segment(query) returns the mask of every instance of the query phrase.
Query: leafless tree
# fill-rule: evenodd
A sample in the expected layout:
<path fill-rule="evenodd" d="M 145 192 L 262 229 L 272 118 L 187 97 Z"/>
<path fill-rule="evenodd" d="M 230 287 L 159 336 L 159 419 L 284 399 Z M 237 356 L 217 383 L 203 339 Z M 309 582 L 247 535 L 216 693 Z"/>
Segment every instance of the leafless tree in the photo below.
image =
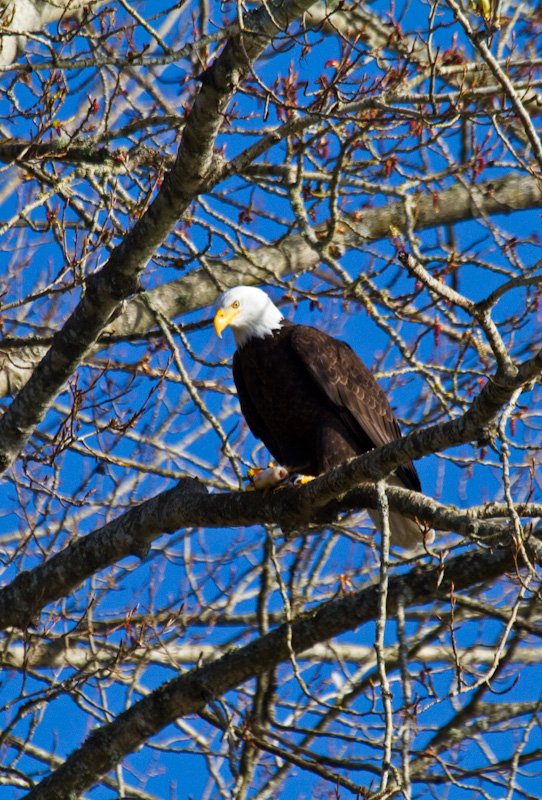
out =
<path fill-rule="evenodd" d="M 86 796 L 152 798 L 278 797 L 537 798 L 542 757 L 539 586 L 542 433 L 540 269 L 542 14 L 536 3 L 447 0 L 377 3 L 283 0 L 243 3 L 29 0 L 1 6 L 0 164 L 1 302 L 0 442 L 2 587 L 1 784 L 32 800 Z M 267 464 L 268 455 L 241 420 L 230 372 L 231 338 L 215 339 L 209 306 L 221 289 L 239 284 L 267 285 L 286 313 L 348 340 L 380 380 L 407 435 L 308 483 L 263 493 L 245 490 L 248 467 Z M 438 534 L 417 553 L 395 552 L 371 527 L 364 508 L 379 508 L 385 533 L 388 508 L 412 515 Z M 385 476 L 410 459 L 417 459 L 425 494 L 385 486 Z"/>

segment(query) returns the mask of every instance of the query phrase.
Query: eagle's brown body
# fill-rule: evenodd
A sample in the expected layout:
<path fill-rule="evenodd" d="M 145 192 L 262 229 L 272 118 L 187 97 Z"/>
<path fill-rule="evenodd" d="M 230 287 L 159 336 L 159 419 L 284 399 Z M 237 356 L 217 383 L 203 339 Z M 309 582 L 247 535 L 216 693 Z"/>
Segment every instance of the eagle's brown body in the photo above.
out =
<path fill-rule="evenodd" d="M 385 394 L 369 371 L 348 345 L 316 329 L 284 320 L 279 330 L 261 338 L 252 338 L 236 351 L 233 363 L 233 374 L 243 414 L 253 434 L 262 440 L 275 459 L 291 471 L 312 475 L 318 475 L 352 457 L 399 438 L 401 433 Z M 405 487 L 420 491 L 420 482 L 413 463 L 398 469 L 398 476 Z"/>

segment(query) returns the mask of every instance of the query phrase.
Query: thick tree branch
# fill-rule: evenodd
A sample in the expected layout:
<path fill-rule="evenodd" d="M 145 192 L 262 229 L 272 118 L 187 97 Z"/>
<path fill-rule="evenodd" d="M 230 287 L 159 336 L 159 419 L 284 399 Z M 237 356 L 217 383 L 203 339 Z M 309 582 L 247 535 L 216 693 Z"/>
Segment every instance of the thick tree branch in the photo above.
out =
<path fill-rule="evenodd" d="M 123 666 L 140 666 L 145 663 L 171 667 L 172 663 L 179 665 L 202 665 L 218 660 L 231 649 L 231 644 L 217 645 L 198 644 L 190 645 L 176 645 L 168 643 L 166 648 L 143 645 L 129 652 L 109 644 L 100 649 L 97 645 L 92 652 L 74 636 L 57 639 L 31 647 L 27 644 L 12 644 L 4 655 L 0 654 L 0 666 L 5 669 L 15 670 L 63 668 L 67 665 L 77 670 L 89 670 L 114 665 L 121 656 Z M 299 654 L 298 661 L 335 664 L 339 662 L 352 662 L 358 669 L 362 664 L 367 671 L 375 668 L 376 663 L 374 647 L 354 644 L 321 643 Z M 440 644 L 425 645 L 416 651 L 416 658 L 421 661 L 454 664 L 458 654 L 462 665 L 491 665 L 494 658 L 493 651 L 483 647 L 461 648 L 456 654 L 451 647 Z M 516 655 L 513 664 L 540 664 L 540 647 L 523 647 Z M 398 667 L 398 651 L 397 644 L 384 648 L 386 667 L 390 672 Z M 519 621 L 516 628 L 541 635 L 540 628 Z"/>

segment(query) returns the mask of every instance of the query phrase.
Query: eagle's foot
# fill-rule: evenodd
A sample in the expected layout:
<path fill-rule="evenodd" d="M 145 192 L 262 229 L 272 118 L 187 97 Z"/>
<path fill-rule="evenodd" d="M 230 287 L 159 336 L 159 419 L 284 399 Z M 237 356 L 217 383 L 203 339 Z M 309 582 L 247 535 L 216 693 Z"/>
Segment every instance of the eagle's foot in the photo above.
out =
<path fill-rule="evenodd" d="M 301 486 L 315 479 L 315 476 L 299 474 L 300 473 L 294 473 L 290 475 L 289 482 L 293 486 Z"/>

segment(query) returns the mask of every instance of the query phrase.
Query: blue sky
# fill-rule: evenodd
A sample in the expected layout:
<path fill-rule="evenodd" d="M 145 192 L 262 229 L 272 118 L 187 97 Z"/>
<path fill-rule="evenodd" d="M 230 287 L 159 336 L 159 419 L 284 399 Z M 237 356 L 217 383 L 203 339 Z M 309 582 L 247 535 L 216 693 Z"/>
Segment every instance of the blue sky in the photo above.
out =
<path fill-rule="evenodd" d="M 175 381 L 168 350 L 159 342 L 117 343 L 100 356 L 112 360 L 103 376 L 97 366 L 80 368 L 78 383 L 62 395 L 39 430 L 44 434 L 59 436 L 77 389 L 86 391 L 76 433 L 80 447 L 60 452 L 53 467 L 47 463 L 51 443 L 38 454 L 43 460 L 21 463 L 0 488 L 5 581 L 66 545 L 73 536 L 84 535 L 188 473 L 209 481 L 215 473 L 214 491 L 235 487 L 235 475 L 220 453 L 220 437 L 207 429 L 182 449 L 202 420 L 183 386 Z M 255 611 L 266 532 L 259 525 L 248 529 L 189 530 L 158 539 L 145 562 L 130 559 L 100 575 L 45 612 L 41 623 L 45 636 L 73 633 L 88 619 L 97 623 L 168 609 L 175 623 L 143 631 L 142 637 L 181 644 L 244 644 L 257 634 L 253 627 L 202 622 L 206 607 L 236 615 Z M 306 274 L 289 285 L 268 287 L 276 302 L 309 288 L 321 300 L 322 310 L 303 299 L 284 308 L 289 318 L 318 327 L 349 342 L 371 369 L 376 369 L 405 430 L 421 421 L 447 419 L 447 413 L 390 340 L 385 324 L 410 344 L 419 336 L 416 358 L 431 367 L 453 369 L 458 362 L 459 344 L 415 321 L 399 322 L 380 306 L 371 317 L 359 303 L 343 305 L 342 292 Z M 65 757 L 97 724 L 176 674 L 176 665 L 146 667 L 134 692 L 122 684 L 92 679 L 79 687 L 75 669 L 5 673 L 0 692 L 4 728 L 16 720 L 16 713 L 38 698 L 35 716 L 24 714 L 13 730 L 21 738 L 39 718 L 34 743 Z M 249 250 L 286 234 L 294 219 L 282 184 L 262 189 L 247 179 L 236 178 L 193 207 L 191 219 L 178 229 L 197 248 L 206 248 L 208 259 L 231 258 L 235 226 L 241 226 L 238 242 Z M 539 231 L 539 212 L 534 210 L 496 219 L 498 236 L 483 221 L 463 223 L 453 230 L 457 253 L 467 261 L 457 272 L 457 290 L 478 301 L 508 278 L 510 270 L 537 264 L 541 247 L 530 235 Z M 367 517 L 359 517 L 343 528 L 278 545 L 285 577 L 315 575 L 306 603 L 313 605 L 341 590 L 338 576 L 346 574 L 356 590 L 375 578 L 378 554 L 356 540 L 358 530 L 367 535 Z M 13 302 L 53 280 L 65 263 L 65 252 L 80 252 L 83 233 L 75 211 L 56 198 L 36 209 L 32 220 L 44 223 L 52 211 L 69 223 L 64 253 L 55 229 L 22 240 L 17 229 L 8 234 L 0 259 L 3 303 Z M 144 750 L 126 759 L 126 780 L 164 797 L 217 796 L 204 760 L 188 730 L 171 725 Z M 417 464 L 426 494 L 461 507 L 503 497 L 499 454 L 489 450 L 483 463 L 471 445 L 426 458 Z M 371 137 L 373 152 L 402 158 L 404 171 L 383 178 L 368 149 L 356 150 L 356 168 L 381 192 L 355 191 L 343 202 L 347 211 L 383 206 L 407 176 L 413 180 L 445 165 L 444 149 L 436 144 L 421 159 L 415 136 L 404 140 L 405 122 L 398 121 L 386 135 Z M 340 48 L 337 40 L 311 33 L 311 49 L 301 58 L 299 48 L 266 55 L 257 69 L 260 79 L 279 89 L 289 74 L 297 73 L 299 105 L 308 105 L 322 71 L 331 77 Z M 354 279 L 363 271 L 375 286 L 445 319 L 411 277 L 399 275 L 395 244 L 391 236 L 343 256 L 340 264 Z M 437 660 L 431 666 L 430 681 L 422 665 L 412 662 L 421 729 L 414 742 L 421 749 L 467 693 L 456 699 L 454 666 Z M 217 363 L 233 355 L 233 339 L 227 332 L 220 343 L 209 325 L 186 330 L 190 348 L 207 362 L 199 365 L 179 346 L 193 380 L 218 380 L 231 387 L 230 365 Z M 19 336 L 38 333 L 47 313 L 47 330 L 61 323 L 80 296 L 76 287 L 53 302 L 49 299 L 4 312 L 5 332 Z M 540 338 L 540 311 L 516 331 L 508 320 L 525 304 L 528 292 L 520 287 L 504 297 L 494 315 L 511 350 L 526 357 Z M 231 159 L 259 137 L 263 104 L 244 93 L 236 97 L 238 119 L 221 133 L 216 145 Z M 67 132 L 90 98 L 100 98 L 99 124 L 104 112 L 100 75 L 85 70 L 67 74 L 69 93 L 59 102 L 57 117 Z M 238 418 L 235 396 L 206 390 L 202 396 L 247 464 L 253 461 L 256 443 Z M 533 663 L 518 675 L 514 662 L 494 684 L 492 702 L 537 700 L 542 668 Z M 482 770 L 490 748 L 497 759 L 510 756 L 521 732 L 496 732 L 454 754 L 465 769 Z M 197 81 L 186 78 L 189 62 L 180 62 L 150 76 L 178 114 L 197 88 Z M 172 263 L 171 252 L 189 252 L 173 235 L 143 276 L 149 290 L 198 267 L 198 263 Z M 332 703 L 338 685 L 360 665 L 303 665 L 305 682 L 316 695 Z M 381 734 L 381 718 L 368 685 L 334 731 L 354 736 L 362 724 Z M 487 620 L 457 623 L 457 646 L 494 649 L 504 628 L 500 622 Z M 122 205 L 122 191 L 138 203 L 157 176 L 143 175 L 139 189 L 134 179 L 122 178 L 111 241 L 115 245 L 134 220 Z M 292 723 L 291 703 L 299 698 L 299 687 L 288 665 L 279 668 L 277 720 Z M 461 395 L 466 403 L 494 367 L 481 363 L 472 348 L 464 357 Z M 222 780 L 231 783 L 225 738 L 198 719 L 189 719 L 191 729 L 211 738 Z M 280 797 L 326 796 L 316 777 L 293 772 Z M 448 232 L 431 230 L 419 234 L 422 251 L 435 259 L 429 267 L 439 270 L 445 258 Z M 517 423 L 516 440 L 520 446 L 539 438 L 539 387 L 530 394 L 532 415 Z M 144 89 L 111 127 L 158 114 L 151 93 Z M 402 29 L 421 33 L 426 27 L 427 5 L 410 2 L 402 15 Z M 316 145 L 306 153 L 310 168 L 332 168 L 340 149 L 339 136 L 329 133 L 329 165 Z M 10 216 L 38 191 L 30 180 L 4 202 L 2 220 Z M 521 500 L 529 489 L 522 450 L 512 450 L 514 489 Z M 379 763 L 367 734 L 361 742 L 336 745 L 341 753 Z M 426 617 L 409 616 L 408 634 L 438 627 L 440 609 L 425 608 Z M 296 725 L 311 728 L 326 708 L 304 697 Z M 479 594 L 483 601 L 507 608 L 519 587 L 499 587 Z M 450 46 L 455 30 L 450 12 L 440 8 L 442 26 L 434 35 L 442 51 Z M 374 623 L 340 637 L 340 643 L 374 646 Z M 315 224 L 329 217 L 329 203 L 317 199 L 317 181 L 312 181 L 309 202 Z M 238 714 L 249 707 L 244 686 L 224 699 L 225 709 Z M 35 132 L 36 117 L 5 124 L 11 135 L 31 137 Z M 135 631 L 129 621 L 108 632 L 108 643 L 129 642 Z M 174 155 L 175 131 L 165 124 L 153 141 Z M 452 156 L 459 154 L 461 131 L 458 125 L 441 134 Z M 484 153 L 495 143 L 495 136 L 483 122 L 473 134 Z M 351 82 L 379 73 L 371 58 L 363 56 Z M 100 205 L 98 186 L 79 179 L 73 185 L 92 202 Z M 290 155 L 284 143 L 270 151 L 261 162 L 281 165 Z M 501 150 L 497 164 L 486 166 L 479 179 L 496 178 L 508 168 Z M 143 131 L 115 137 L 111 149 L 146 141 Z M 179 38 L 191 36 L 191 3 L 180 12 Z M 108 250 L 102 242 L 86 265 L 89 271 L 104 263 Z M 146 358 L 156 374 L 131 374 L 125 367 Z M 183 324 L 212 319 L 210 307 L 188 314 Z M 22 81 L 15 90 L 21 103 L 29 106 L 36 100 Z M 473 796 L 474 792 L 448 785 L 445 797 L 457 800 Z M 236 12 L 232 3 L 210 9 L 217 22 Z M 395 710 L 403 704 L 398 673 L 391 674 Z M 112 417 L 123 423 L 135 414 L 134 425 L 125 432 L 105 425 Z M 16 537 L 30 537 L 25 552 L 10 559 Z M 498 244 L 517 236 L 516 262 Z M 115 790 L 99 787 L 87 794 L 94 799 L 116 797 Z M 150 15 L 166 4 L 138 2 L 139 13 Z M 282 610 L 281 593 L 275 588 L 269 600 L 269 610 Z M 38 761 L 25 757 L 16 766 L 24 772 L 38 769 Z M 527 750 L 541 746 L 539 728 L 534 727 Z M 253 203 L 254 221 L 239 219 L 244 206 Z M 507 788 L 485 785 L 489 796 L 504 797 Z M 519 780 L 532 794 L 536 792 L 538 777 Z M 391 644 L 398 636 L 392 619 L 386 634 Z M 267 126 L 281 122 L 271 104 Z M 134 42 L 143 45 L 148 37 L 137 27 Z M 368 786 L 369 781 L 353 769 L 348 776 Z M 441 191 L 457 179 L 452 174 L 438 185 Z M 256 462 L 266 464 L 267 453 L 256 449 Z M 416 787 L 414 797 L 430 797 L 430 792 Z M 17 789 L 3 789 L 16 799 L 25 793 Z M 310 746 L 334 749 L 325 739 Z M 449 644 L 450 633 L 443 630 L 440 640 Z M 126 458 L 141 465 L 141 473 L 128 464 Z M 534 483 L 533 500 L 539 500 L 539 485 Z M 388 4 L 375 3 L 370 8 L 383 11 Z M 5 114 L 7 100 L 0 100 L 0 113 Z M 449 415 L 461 410 L 451 401 Z M 61 93 L 61 80 L 49 89 Z M 465 668 L 466 683 L 475 679 Z M 97 209 L 102 223 L 107 212 Z"/>

